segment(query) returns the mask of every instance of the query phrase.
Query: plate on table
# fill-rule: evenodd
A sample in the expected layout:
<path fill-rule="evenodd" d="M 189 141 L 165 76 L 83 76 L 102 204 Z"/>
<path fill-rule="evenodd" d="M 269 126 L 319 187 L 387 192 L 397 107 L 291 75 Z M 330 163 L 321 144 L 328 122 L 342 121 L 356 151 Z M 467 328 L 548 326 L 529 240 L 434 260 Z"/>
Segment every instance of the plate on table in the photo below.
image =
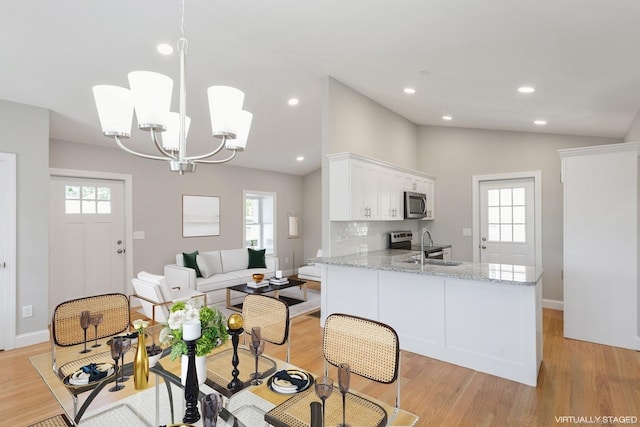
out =
<path fill-rule="evenodd" d="M 301 392 L 309 388 L 310 385 L 313 384 L 313 376 L 305 371 L 291 369 L 290 370 L 286 370 L 287 374 L 292 378 L 303 381 L 303 385 L 299 390 L 296 385 L 289 381 L 284 379 L 276 378 L 278 372 L 269 378 L 268 383 L 268 387 L 274 392 L 282 394 L 293 394 Z"/>
<path fill-rule="evenodd" d="M 114 365 L 109 363 L 96 363 L 95 369 L 101 372 L 106 372 L 106 375 L 93 381 L 90 381 L 90 374 L 86 372 L 81 368 L 71 374 L 67 375 L 63 380 L 63 385 L 70 387 L 83 387 L 93 385 L 113 377 L 115 373 Z"/>

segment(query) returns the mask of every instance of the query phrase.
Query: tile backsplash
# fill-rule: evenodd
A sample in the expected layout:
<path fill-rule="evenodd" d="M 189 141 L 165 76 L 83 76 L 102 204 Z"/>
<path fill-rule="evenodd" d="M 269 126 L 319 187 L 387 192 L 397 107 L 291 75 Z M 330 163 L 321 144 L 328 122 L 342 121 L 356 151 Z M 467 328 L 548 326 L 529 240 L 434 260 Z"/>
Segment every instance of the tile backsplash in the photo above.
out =
<path fill-rule="evenodd" d="M 388 248 L 388 236 L 391 231 L 410 230 L 416 234 L 418 229 L 417 225 L 417 221 L 332 221 L 330 226 L 331 234 L 331 256 L 337 256 L 379 250 Z"/>

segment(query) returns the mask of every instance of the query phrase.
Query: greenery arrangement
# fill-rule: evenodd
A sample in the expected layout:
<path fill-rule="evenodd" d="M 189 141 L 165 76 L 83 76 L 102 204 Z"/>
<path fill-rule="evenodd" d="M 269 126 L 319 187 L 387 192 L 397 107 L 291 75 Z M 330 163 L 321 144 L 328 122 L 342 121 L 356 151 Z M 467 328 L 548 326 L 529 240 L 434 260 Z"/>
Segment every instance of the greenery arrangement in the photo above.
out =
<path fill-rule="evenodd" d="M 205 356 L 210 353 L 213 349 L 223 344 L 228 340 L 228 334 L 225 316 L 218 309 L 206 307 L 197 308 L 189 302 L 176 302 L 170 309 L 170 313 L 167 324 L 166 323 L 161 331 L 159 339 L 163 345 L 171 346 L 170 359 L 174 360 L 180 356 L 187 353 L 187 348 L 183 338 L 183 323 L 190 320 L 200 320 L 202 336 L 196 341 L 196 356 Z"/>

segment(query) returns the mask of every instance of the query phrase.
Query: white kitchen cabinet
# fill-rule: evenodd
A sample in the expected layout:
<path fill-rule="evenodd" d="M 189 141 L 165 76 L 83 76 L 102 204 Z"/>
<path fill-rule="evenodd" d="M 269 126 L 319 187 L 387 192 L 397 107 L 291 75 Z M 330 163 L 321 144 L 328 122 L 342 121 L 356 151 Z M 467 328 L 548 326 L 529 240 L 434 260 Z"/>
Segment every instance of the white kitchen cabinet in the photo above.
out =
<path fill-rule="evenodd" d="M 427 209 L 427 215 L 425 219 L 431 220 L 435 219 L 435 182 L 433 179 L 425 178 L 425 189 L 424 193 L 426 194 L 427 198 L 427 203 L 426 201 Z"/>
<path fill-rule="evenodd" d="M 638 160 L 640 143 L 623 143 L 559 151 L 562 163 L 562 179 L 564 192 L 563 279 L 564 337 L 638 350 L 638 247 Z"/>
<path fill-rule="evenodd" d="M 380 178 L 380 219 L 385 220 L 404 220 L 403 192 L 404 174 L 397 170 L 391 168 L 381 167 Z"/>
<path fill-rule="evenodd" d="M 337 221 L 404 220 L 404 191 L 414 191 L 432 195 L 427 200 L 427 209 L 430 213 L 428 219 L 433 219 L 433 194 L 435 186 L 435 181 L 427 175 L 422 175 L 418 172 L 379 161 L 350 153 L 340 153 L 327 156 L 329 160 L 329 208 L 331 221 Z"/>
<path fill-rule="evenodd" d="M 330 219 L 339 221 L 360 220 L 379 220 L 380 176 L 380 165 L 374 164 L 345 156 L 341 156 L 330 160 Z"/>

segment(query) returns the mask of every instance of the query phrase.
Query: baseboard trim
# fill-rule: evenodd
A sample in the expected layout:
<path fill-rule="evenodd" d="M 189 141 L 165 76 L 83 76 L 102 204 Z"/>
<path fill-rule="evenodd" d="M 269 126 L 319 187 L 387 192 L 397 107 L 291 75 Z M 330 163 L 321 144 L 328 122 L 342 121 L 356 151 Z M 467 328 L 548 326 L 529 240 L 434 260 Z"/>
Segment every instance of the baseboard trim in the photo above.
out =
<path fill-rule="evenodd" d="M 563 311 L 563 301 L 558 300 L 544 299 L 543 298 L 542 304 L 543 308 L 552 309 L 556 310 Z"/>
<path fill-rule="evenodd" d="M 24 334 L 17 335 L 15 340 L 16 348 L 19 348 L 31 345 L 49 341 L 49 330 L 47 329 L 38 331 Z"/>

